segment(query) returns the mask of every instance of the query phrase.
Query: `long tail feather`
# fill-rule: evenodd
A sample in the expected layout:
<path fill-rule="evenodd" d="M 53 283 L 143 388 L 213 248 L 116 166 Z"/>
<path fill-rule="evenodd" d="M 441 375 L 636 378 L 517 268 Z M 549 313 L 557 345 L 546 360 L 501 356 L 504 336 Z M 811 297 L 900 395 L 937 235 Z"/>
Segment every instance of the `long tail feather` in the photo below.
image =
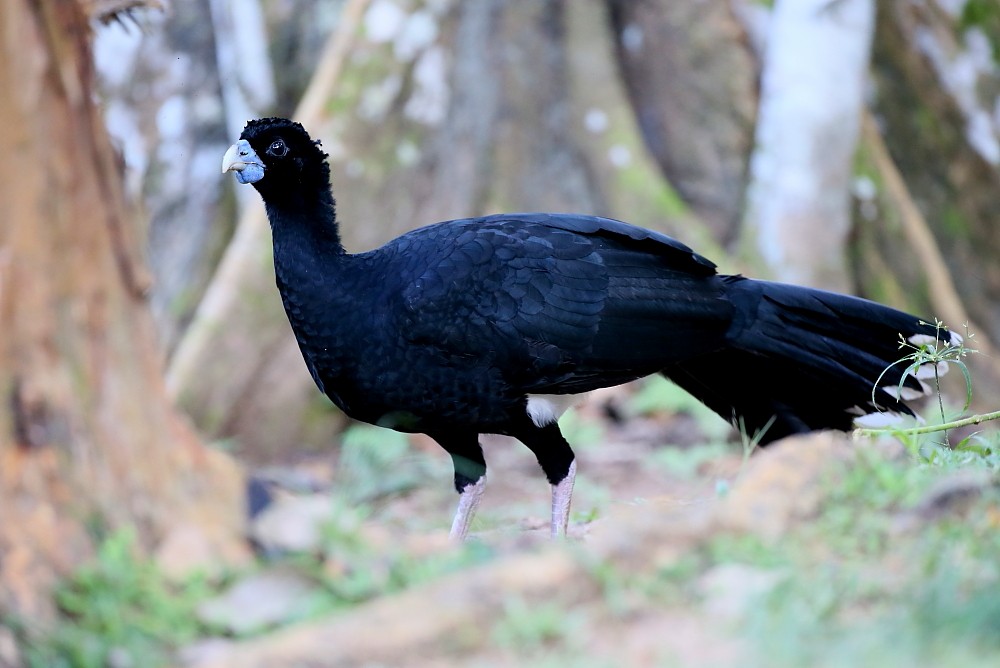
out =
<path fill-rule="evenodd" d="M 914 415 L 907 403 L 933 391 L 925 379 L 934 377 L 934 366 L 921 367 L 915 374 L 906 374 L 907 364 L 894 364 L 907 353 L 899 348 L 902 339 L 916 345 L 940 339 L 942 344 L 959 345 L 961 336 L 903 312 L 863 299 L 818 290 L 736 277 L 726 277 L 729 298 L 738 308 L 724 348 L 666 368 L 662 373 L 728 420 L 741 421 L 750 434 L 764 430 L 762 444 L 792 434 L 824 429 L 849 430 L 858 419 L 873 425 L 888 416 Z"/>

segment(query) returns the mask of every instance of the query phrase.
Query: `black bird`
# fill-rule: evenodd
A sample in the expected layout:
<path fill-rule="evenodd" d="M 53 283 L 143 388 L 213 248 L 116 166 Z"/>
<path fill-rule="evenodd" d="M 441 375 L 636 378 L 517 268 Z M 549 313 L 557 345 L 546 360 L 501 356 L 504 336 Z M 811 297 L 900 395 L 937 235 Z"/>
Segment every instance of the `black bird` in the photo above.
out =
<path fill-rule="evenodd" d="M 405 432 L 426 433 L 454 458 L 454 484 L 461 497 L 451 533 L 463 539 L 485 487 L 486 462 L 477 437 L 484 432 L 515 436 L 534 453 L 552 488 L 552 535 L 565 534 L 576 467 L 573 454 L 556 421 L 575 395 L 659 372 L 750 433 L 763 431 L 762 444 L 788 435 L 823 429 L 849 430 L 858 417 L 913 413 L 904 402 L 928 393 L 933 366 L 903 378 L 904 365 L 891 366 L 900 356 L 900 337 L 912 344 L 958 345 L 961 337 L 907 314 L 867 300 L 806 288 L 717 273 L 713 263 L 667 235 L 596 216 L 535 213 L 505 214 L 443 222 L 411 231 L 375 250 L 347 254 L 340 241 L 326 155 L 301 125 L 282 118 L 251 120 L 224 158 L 222 168 L 259 191 L 271 225 L 277 286 L 304 359 L 319 389 L 351 418 Z"/>

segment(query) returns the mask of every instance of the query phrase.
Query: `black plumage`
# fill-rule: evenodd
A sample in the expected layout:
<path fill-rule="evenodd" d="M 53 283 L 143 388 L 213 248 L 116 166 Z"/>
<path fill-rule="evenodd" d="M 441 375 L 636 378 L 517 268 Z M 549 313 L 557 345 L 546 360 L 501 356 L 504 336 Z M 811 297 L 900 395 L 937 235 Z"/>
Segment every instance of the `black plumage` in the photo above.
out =
<path fill-rule="evenodd" d="M 661 372 L 727 419 L 739 422 L 751 433 L 764 430 L 762 443 L 791 434 L 829 428 L 848 430 L 856 417 L 880 411 L 913 414 L 895 389 L 902 380 L 904 400 L 925 393 L 928 387 L 913 375 L 903 379 L 901 365 L 889 369 L 873 399 L 874 382 L 900 355 L 899 336 L 918 342 L 956 336 L 899 311 L 865 300 L 812 289 L 717 274 L 714 264 L 672 238 L 618 221 L 592 216 L 538 213 L 497 215 L 438 223 L 409 232 L 373 251 L 349 255 L 340 244 L 326 156 L 300 125 L 283 119 L 249 121 L 238 143 L 227 152 L 223 166 L 260 191 L 271 223 L 278 290 L 307 366 L 320 390 L 352 418 L 402 431 L 427 433 L 453 455 L 456 487 L 462 496 L 452 533 L 463 537 L 484 485 L 486 466 L 477 435 L 493 432 L 515 436 L 533 451 L 553 487 L 553 533 L 564 532 L 575 470 L 573 452 L 556 425 L 560 402 L 548 395 L 572 395 Z"/>

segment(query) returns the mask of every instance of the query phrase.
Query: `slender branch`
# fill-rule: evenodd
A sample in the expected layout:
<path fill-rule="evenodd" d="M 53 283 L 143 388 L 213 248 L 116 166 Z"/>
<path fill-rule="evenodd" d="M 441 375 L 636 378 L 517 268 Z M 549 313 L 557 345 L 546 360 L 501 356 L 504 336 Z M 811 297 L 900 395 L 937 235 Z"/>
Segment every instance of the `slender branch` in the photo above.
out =
<path fill-rule="evenodd" d="M 988 413 L 975 415 L 965 418 L 941 424 L 904 429 L 884 428 L 863 428 L 854 430 L 854 434 L 864 436 L 897 435 L 915 435 L 939 432 L 970 425 L 977 425 L 989 421 L 1000 419 L 1000 410 Z"/>

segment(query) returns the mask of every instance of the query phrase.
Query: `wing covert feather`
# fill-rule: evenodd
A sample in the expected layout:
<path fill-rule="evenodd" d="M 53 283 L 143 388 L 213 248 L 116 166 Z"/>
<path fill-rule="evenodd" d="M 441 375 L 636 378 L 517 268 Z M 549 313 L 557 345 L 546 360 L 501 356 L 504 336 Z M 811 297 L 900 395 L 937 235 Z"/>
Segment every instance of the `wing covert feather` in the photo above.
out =
<path fill-rule="evenodd" d="M 405 245 L 408 270 L 401 291 L 403 306 L 399 330 L 412 344 L 428 346 L 467 365 L 469 359 L 499 366 L 518 378 L 518 383 L 559 391 L 575 391 L 590 379 L 620 371 L 623 381 L 655 371 L 661 357 L 669 358 L 670 327 L 678 325 L 686 332 L 703 333 L 706 346 L 723 334 L 729 318 L 729 306 L 722 301 L 713 266 L 687 250 L 678 242 L 666 246 L 657 238 L 625 236 L 617 228 L 603 231 L 587 217 L 561 217 L 579 225 L 552 226 L 528 216 L 505 216 L 447 223 L 415 231 Z M 689 345 L 700 345 L 696 336 Z"/>

